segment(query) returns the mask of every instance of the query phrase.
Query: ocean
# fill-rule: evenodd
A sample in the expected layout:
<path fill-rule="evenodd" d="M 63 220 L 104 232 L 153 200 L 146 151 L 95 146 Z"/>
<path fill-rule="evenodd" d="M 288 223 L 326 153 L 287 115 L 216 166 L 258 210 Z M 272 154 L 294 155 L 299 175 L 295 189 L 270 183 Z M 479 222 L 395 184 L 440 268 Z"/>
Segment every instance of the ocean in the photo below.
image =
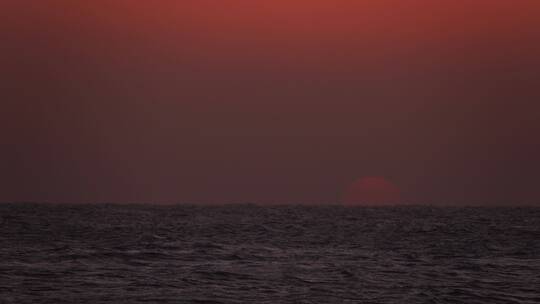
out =
<path fill-rule="evenodd" d="M 337 206 L 276 206 L 236 205 L 220 206 L 86 205 L 0 204 L 0 303 L 471 303 L 540 303 L 540 208 L 497 208 L 417 207 L 349 208 Z"/>

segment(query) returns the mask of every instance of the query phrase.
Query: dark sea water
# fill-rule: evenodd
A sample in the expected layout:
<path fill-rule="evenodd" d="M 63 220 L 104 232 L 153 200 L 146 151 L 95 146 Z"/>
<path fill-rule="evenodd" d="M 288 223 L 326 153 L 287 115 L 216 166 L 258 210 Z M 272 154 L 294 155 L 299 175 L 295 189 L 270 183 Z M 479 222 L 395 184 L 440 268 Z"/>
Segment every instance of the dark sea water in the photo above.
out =
<path fill-rule="evenodd" d="M 99 205 L 73 206 L 26 204 L 0 204 L 0 303 L 540 303 L 540 208 L 441 208 L 419 207 L 385 208 L 302 207 L 260 207 L 249 205 L 213 207 L 181 206 L 168 207 Z"/>

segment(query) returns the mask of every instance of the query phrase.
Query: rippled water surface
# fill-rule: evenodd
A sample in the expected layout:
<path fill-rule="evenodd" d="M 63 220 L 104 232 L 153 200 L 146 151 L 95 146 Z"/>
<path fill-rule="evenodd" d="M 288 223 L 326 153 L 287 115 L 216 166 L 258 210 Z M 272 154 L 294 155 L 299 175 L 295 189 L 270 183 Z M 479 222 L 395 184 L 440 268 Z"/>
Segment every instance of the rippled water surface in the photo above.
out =
<path fill-rule="evenodd" d="M 424 207 L 390 208 L 294 207 L 261 207 L 246 205 L 215 207 L 180 206 L 168 207 L 96 205 L 76 206 L 18 204 L 0 204 L 0 303 L 540 303 L 540 208 L 432 208 Z"/>

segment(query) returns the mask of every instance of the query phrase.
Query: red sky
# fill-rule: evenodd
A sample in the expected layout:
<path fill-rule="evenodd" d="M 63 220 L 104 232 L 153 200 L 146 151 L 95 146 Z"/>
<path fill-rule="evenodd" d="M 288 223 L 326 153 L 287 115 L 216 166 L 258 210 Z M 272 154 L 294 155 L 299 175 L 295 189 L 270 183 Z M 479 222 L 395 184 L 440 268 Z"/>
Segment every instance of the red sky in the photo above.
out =
<path fill-rule="evenodd" d="M 27 1 L 5 0 L 0 3 L 0 97 L 2 109 L 0 113 L 0 201 L 123 202 L 232 202 L 329 203 L 337 201 L 349 184 L 363 176 L 383 176 L 400 186 L 408 201 L 436 203 L 540 203 L 540 103 L 540 2 L 533 0 L 389 1 L 256 0 L 108 1 Z"/>

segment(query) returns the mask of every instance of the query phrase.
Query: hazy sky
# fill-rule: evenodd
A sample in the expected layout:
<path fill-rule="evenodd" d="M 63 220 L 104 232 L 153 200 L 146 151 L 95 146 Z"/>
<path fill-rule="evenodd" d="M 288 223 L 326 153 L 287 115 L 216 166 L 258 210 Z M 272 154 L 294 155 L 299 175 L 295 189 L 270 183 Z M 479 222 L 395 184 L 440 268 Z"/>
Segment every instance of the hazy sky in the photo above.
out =
<path fill-rule="evenodd" d="M 382 176 L 398 185 L 407 201 L 438 203 L 540 203 L 540 1 L 526 0 L 410 0 L 225 0 L 139 1 L 117 0 L 87 1 L 55 0 L 32 1 L 4 0 L 0 2 L 0 201 L 107 202 L 236 202 L 323 203 L 336 202 L 349 184 L 364 176 Z"/>

